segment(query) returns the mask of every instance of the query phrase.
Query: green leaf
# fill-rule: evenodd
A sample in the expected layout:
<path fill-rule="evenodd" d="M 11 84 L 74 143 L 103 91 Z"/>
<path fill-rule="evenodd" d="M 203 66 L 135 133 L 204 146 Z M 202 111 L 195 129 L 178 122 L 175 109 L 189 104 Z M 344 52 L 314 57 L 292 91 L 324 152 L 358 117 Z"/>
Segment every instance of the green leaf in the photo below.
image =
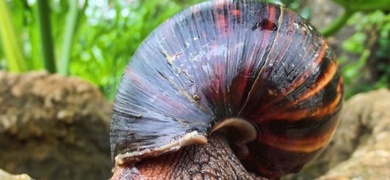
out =
<path fill-rule="evenodd" d="M 347 9 L 351 11 L 364 11 L 366 12 L 378 10 L 390 10 L 390 1 L 388 0 L 332 0 L 335 2 Z"/>
<path fill-rule="evenodd" d="M 342 47 L 343 49 L 353 53 L 362 53 L 365 47 L 364 48 L 364 43 L 366 39 L 366 34 L 363 32 L 358 32 L 354 34 L 349 38 L 342 43 Z"/>
<path fill-rule="evenodd" d="M 7 64 L 9 70 L 17 72 L 22 72 L 27 70 L 27 67 L 26 62 L 23 57 L 23 52 L 17 35 L 13 24 L 13 21 L 10 15 L 7 4 L 6 4 L 5 0 L 0 0 L 0 31 L 2 43 L 6 57 Z"/>
<path fill-rule="evenodd" d="M 39 27 L 40 37 L 41 43 L 42 59 L 44 63 L 43 63 L 45 68 L 48 72 L 53 73 L 57 72 L 56 67 L 56 63 L 54 53 L 54 45 L 52 35 L 52 31 L 50 17 L 50 9 L 48 3 L 48 1 L 37 1 L 37 16 Z"/>

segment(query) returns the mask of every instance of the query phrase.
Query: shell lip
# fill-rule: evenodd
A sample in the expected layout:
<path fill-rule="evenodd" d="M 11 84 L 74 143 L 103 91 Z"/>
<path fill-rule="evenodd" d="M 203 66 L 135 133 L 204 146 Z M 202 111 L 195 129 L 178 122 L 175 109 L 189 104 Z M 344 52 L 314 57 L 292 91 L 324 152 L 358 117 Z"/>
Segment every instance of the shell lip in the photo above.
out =
<path fill-rule="evenodd" d="M 121 153 L 115 156 L 114 161 L 115 159 L 115 166 L 133 165 L 135 163 L 141 161 L 142 158 L 149 157 L 155 157 L 165 153 L 177 151 L 182 147 L 194 144 L 207 144 L 207 139 L 205 135 L 197 131 L 194 131 L 187 133 L 165 145 L 151 149 L 146 149 L 139 151 L 127 152 Z"/>
<path fill-rule="evenodd" d="M 238 145 L 242 145 L 250 142 L 255 140 L 257 136 L 257 131 L 256 125 L 249 121 L 242 118 L 236 117 L 232 117 L 234 118 L 227 118 L 220 122 L 215 125 L 212 130 L 211 133 L 225 129 L 230 129 L 231 132 L 239 132 L 235 134 L 237 135 L 235 136 L 230 136 L 231 140 L 233 140 L 234 143 Z"/>
<path fill-rule="evenodd" d="M 251 142 L 256 140 L 258 135 L 258 130 L 256 125 L 249 121 L 239 117 L 234 117 L 230 118 L 227 118 L 220 122 L 215 125 L 211 131 L 211 133 L 213 133 L 217 131 L 225 132 L 226 135 L 229 140 L 232 144 L 231 145 L 235 153 L 239 158 L 240 159 L 245 159 L 249 154 L 249 150 L 247 146 L 247 143 Z M 230 133 L 230 132 L 234 132 L 235 133 Z"/>

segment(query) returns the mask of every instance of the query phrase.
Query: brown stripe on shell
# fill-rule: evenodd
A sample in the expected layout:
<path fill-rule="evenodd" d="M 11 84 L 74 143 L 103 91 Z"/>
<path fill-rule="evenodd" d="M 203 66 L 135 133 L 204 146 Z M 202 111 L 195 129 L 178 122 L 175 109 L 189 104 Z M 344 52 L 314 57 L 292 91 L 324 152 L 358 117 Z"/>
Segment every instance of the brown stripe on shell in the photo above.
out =
<path fill-rule="evenodd" d="M 327 115 L 332 114 L 340 108 L 340 104 L 342 99 L 341 89 L 333 92 L 334 97 L 324 97 L 328 103 L 320 104 L 314 106 L 310 103 L 302 107 L 297 105 L 303 104 L 307 101 L 312 100 L 308 98 L 316 98 L 323 103 L 322 100 L 323 97 L 314 97 L 319 96 L 323 95 L 318 93 L 321 91 L 325 91 L 327 88 L 326 86 L 330 85 L 333 86 L 330 82 L 331 80 L 338 84 L 335 86 L 339 89 L 342 83 L 340 83 L 338 78 L 334 78 L 340 76 L 335 76 L 337 69 L 337 63 L 333 61 L 331 63 L 331 68 L 328 68 L 329 73 L 326 71 L 323 72 L 324 76 L 318 79 L 318 84 L 323 88 L 319 89 L 315 88 L 310 90 L 305 94 L 305 98 L 299 99 L 288 104 L 284 104 L 283 107 L 276 109 L 272 110 L 261 116 L 262 121 L 266 121 L 281 120 L 287 119 L 291 121 L 298 121 L 304 118 L 320 118 Z M 294 108 L 295 105 L 299 108 Z"/>
<path fill-rule="evenodd" d="M 282 121 L 273 121 L 266 123 L 262 124 L 259 128 L 259 135 L 257 141 L 268 145 L 275 148 L 291 151 L 298 152 L 303 152 L 308 153 L 317 150 L 326 146 L 329 142 L 330 138 L 333 134 L 334 130 L 337 125 L 337 117 L 332 114 L 324 118 L 320 118 L 320 120 L 311 118 L 303 119 L 298 122 Z"/>
<path fill-rule="evenodd" d="M 319 118 L 328 115 L 333 114 L 336 110 L 340 108 L 340 103 L 342 96 L 343 95 L 337 95 L 336 100 L 335 98 L 332 102 L 331 100 L 331 104 L 326 104 L 320 107 L 312 109 L 304 109 L 292 111 L 288 109 L 287 110 L 283 110 L 283 109 L 273 111 L 273 112 L 263 116 L 260 119 L 263 121 L 267 121 L 267 120 L 271 121 L 276 120 L 282 120 L 287 119 L 290 121 L 298 121 L 306 117 L 315 118 Z"/>
<path fill-rule="evenodd" d="M 279 177 L 285 174 L 286 172 L 291 173 L 295 173 L 302 169 L 305 164 L 304 162 L 308 162 L 314 159 L 322 149 L 321 149 L 307 153 L 303 152 L 295 152 L 287 151 L 283 149 L 280 149 L 269 146 L 266 144 L 252 142 L 248 144 L 248 147 L 256 152 L 262 156 L 251 154 L 245 159 L 241 161 L 248 171 L 257 172 L 262 175 L 268 177 Z"/>
<path fill-rule="evenodd" d="M 245 103 L 239 114 L 242 116 L 252 113 L 253 117 L 259 116 L 263 114 L 267 114 L 269 109 L 281 105 L 285 106 L 287 104 L 280 104 L 278 100 L 282 100 L 284 96 L 294 91 L 294 88 L 301 86 L 310 74 L 315 74 L 319 71 L 317 65 L 320 63 L 316 61 L 311 61 L 308 59 L 315 59 L 314 55 L 318 55 L 317 51 L 325 51 L 326 47 L 317 50 L 317 47 L 321 47 L 325 42 L 322 38 L 315 35 L 309 37 L 303 40 L 293 35 L 300 35 L 304 39 L 306 31 L 314 31 L 311 26 L 302 26 L 303 22 L 296 19 L 292 14 L 293 12 L 281 8 L 278 18 L 278 29 L 275 33 L 275 38 L 271 40 L 272 44 L 271 48 L 267 49 L 268 55 L 265 59 L 265 63 L 261 68 L 253 85 Z M 295 69 L 301 69 L 301 72 L 292 71 L 296 74 L 290 76 L 287 72 L 284 77 L 280 72 L 278 76 L 278 71 L 284 71 L 291 70 L 291 66 L 295 66 L 300 66 Z M 290 58 L 301 52 L 303 57 L 296 56 L 295 59 L 285 59 Z M 297 24 L 297 27 L 290 25 L 293 22 Z M 291 82 L 287 82 L 288 78 L 291 78 Z M 273 83 L 278 83 L 278 80 L 282 85 Z M 280 81 L 286 81 L 284 84 Z M 271 21 L 274 18 L 270 17 Z M 306 52 L 302 47 L 305 47 Z M 274 78 L 275 74 L 277 79 Z M 291 38 L 293 37 L 298 39 Z"/>
<path fill-rule="evenodd" d="M 294 82 L 294 83 L 289 84 L 289 86 L 284 89 L 283 89 L 276 95 L 273 96 L 275 97 L 268 102 L 268 103 L 261 106 L 261 112 L 267 112 L 270 108 L 274 107 L 275 104 L 280 102 L 284 97 L 292 92 L 304 83 L 310 75 L 318 71 L 318 68 L 317 70 L 319 64 L 324 61 L 324 56 L 328 54 L 325 53 L 328 51 L 328 47 L 325 40 L 321 40 L 322 42 L 321 46 L 318 47 L 320 47 L 319 52 L 316 59 L 308 69 L 303 71 L 302 73 Z M 312 58 L 313 54 L 307 53 L 306 52 L 306 56 L 300 58 L 304 59 L 311 58 Z M 297 97 L 302 99 L 299 101 L 291 101 L 289 104 L 294 104 L 297 102 L 303 101 L 304 98 L 300 97 Z M 308 46 L 306 47 L 307 51 L 310 51 L 313 46 Z M 288 106 L 288 104 L 282 104 L 284 105 L 282 106 Z M 331 75 L 328 77 L 332 77 Z"/>
<path fill-rule="evenodd" d="M 323 71 L 323 76 L 319 78 L 316 82 L 306 93 L 301 95 L 297 101 L 297 102 L 301 102 L 308 98 L 309 98 L 316 94 L 320 91 L 324 89 L 324 88 L 332 79 L 336 73 L 338 69 L 338 66 L 336 61 L 332 60 L 331 59 L 330 64 L 326 70 L 325 69 L 321 69 L 322 73 Z M 323 44 L 323 47 L 317 59 L 321 60 L 324 60 L 325 58 L 324 56 L 326 51 L 328 50 L 326 44 Z M 316 63 L 315 63 L 316 65 L 318 61 L 316 59 Z"/>

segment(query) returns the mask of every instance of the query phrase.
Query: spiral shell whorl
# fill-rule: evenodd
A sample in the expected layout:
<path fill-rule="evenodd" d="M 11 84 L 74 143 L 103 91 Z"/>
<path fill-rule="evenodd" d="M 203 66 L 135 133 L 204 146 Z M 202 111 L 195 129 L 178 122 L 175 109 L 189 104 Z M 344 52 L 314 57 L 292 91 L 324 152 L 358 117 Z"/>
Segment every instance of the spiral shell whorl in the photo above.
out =
<path fill-rule="evenodd" d="M 258 134 L 256 140 L 247 144 L 249 155 L 242 161 L 249 170 L 270 177 L 275 177 L 300 170 L 304 164 L 314 158 L 328 143 L 337 124 L 337 113 L 341 107 L 343 87 L 335 56 L 329 49 L 325 41 L 311 25 L 291 11 L 280 6 L 248 1 L 217 1 L 198 4 L 180 13 L 159 26 L 141 45 L 128 65 L 118 88 L 111 125 L 111 149 L 114 156 L 131 152 L 130 161 L 136 161 L 145 156 L 154 156 L 167 151 L 174 151 L 182 146 L 183 138 L 190 138 L 194 143 L 208 136 L 214 125 L 228 118 L 237 117 L 250 121 L 256 128 Z"/>

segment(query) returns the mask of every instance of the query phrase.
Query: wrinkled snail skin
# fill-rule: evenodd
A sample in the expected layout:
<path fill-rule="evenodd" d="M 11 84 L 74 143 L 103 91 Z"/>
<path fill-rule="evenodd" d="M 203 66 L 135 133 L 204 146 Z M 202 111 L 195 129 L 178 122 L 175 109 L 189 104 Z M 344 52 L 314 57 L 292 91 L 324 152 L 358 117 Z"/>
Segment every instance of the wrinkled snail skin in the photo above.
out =
<path fill-rule="evenodd" d="M 180 179 L 186 180 L 193 179 L 243 179 L 247 180 L 256 179 L 266 179 L 257 176 L 252 173 L 248 173 L 229 147 L 229 143 L 223 134 L 217 133 L 209 138 L 209 143 L 205 145 L 198 145 L 186 146 L 175 152 L 162 155 L 152 158 L 144 159 L 133 166 L 126 166 L 118 167 L 113 176 L 112 179 Z"/>
<path fill-rule="evenodd" d="M 127 66 L 119 85 L 113 109 L 110 138 L 112 155 L 116 169 L 130 169 L 138 164 L 145 164 L 145 159 L 153 165 L 152 159 L 170 153 L 182 151 L 183 147 L 198 144 L 206 144 L 215 133 L 222 132 L 229 140 L 230 145 L 247 171 L 269 178 L 277 178 L 287 174 L 297 172 L 308 162 L 314 159 L 327 145 L 337 125 L 337 115 L 342 106 L 343 90 L 343 82 L 337 65 L 336 58 L 329 48 L 324 39 L 310 24 L 290 10 L 281 6 L 253 1 L 237 1 L 219 0 L 197 4 L 169 19 L 153 31 L 140 46 Z"/>

